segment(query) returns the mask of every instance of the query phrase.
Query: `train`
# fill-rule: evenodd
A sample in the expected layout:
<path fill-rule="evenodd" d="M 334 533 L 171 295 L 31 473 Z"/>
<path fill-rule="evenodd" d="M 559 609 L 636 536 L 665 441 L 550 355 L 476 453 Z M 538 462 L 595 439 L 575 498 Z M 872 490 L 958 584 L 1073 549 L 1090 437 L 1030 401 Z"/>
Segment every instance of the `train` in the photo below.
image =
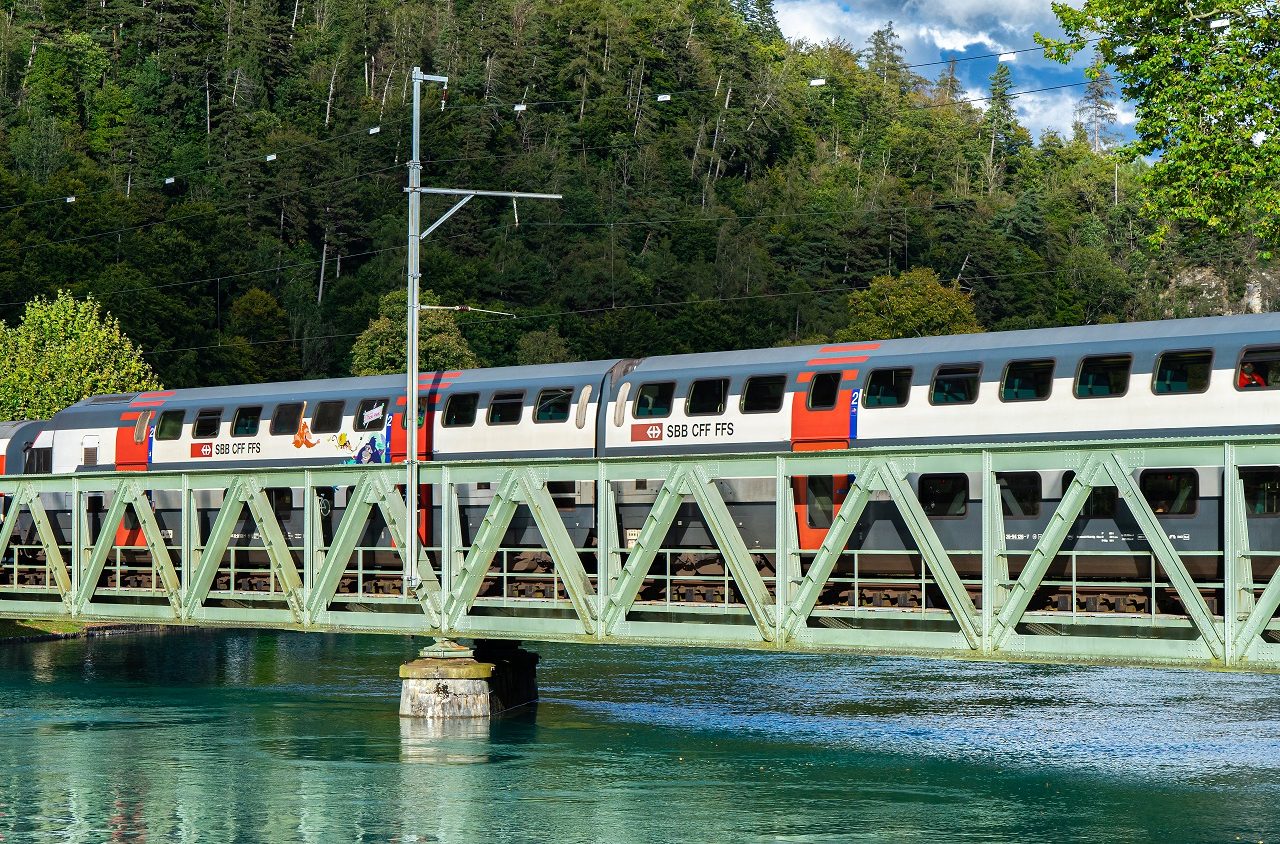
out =
<path fill-rule="evenodd" d="M 924 444 L 1025 442 L 1276 433 L 1280 426 L 1280 314 L 1260 314 L 422 373 L 418 412 L 409 415 L 403 374 L 89 396 L 46 420 L 0 422 L 0 474 L 19 475 L 400 463 L 406 459 L 407 424 L 417 424 L 420 461 L 776 453 Z M 1097 489 L 1074 526 L 1035 607 L 1050 612 L 1180 612 L 1173 589 L 1151 590 L 1155 564 L 1135 522 L 1110 489 Z M 820 604 L 834 607 L 923 608 L 940 604 L 897 509 L 889 500 L 871 500 Z M 1221 584 L 1222 472 L 1193 467 L 1138 471 L 1134 478 L 1197 581 Z M 912 474 L 908 481 L 963 578 L 978 578 L 984 503 L 978 474 Z M 697 505 L 685 504 L 663 546 L 675 550 L 667 580 L 650 585 L 642 599 L 729 602 L 737 597 Z M 998 480 L 1009 554 L 1029 553 L 1071 480 L 1070 471 L 1005 473 Z M 720 492 L 763 572 L 771 578 L 777 502 L 773 479 L 722 481 Z M 847 493 L 849 477 L 795 478 L 793 524 L 803 549 L 817 549 Z M 1253 546 L 1280 549 L 1280 467 L 1252 467 L 1242 471 Z M 552 482 L 550 490 L 576 546 L 587 550 L 595 544 L 595 484 Z M 616 488 L 618 530 L 634 537 L 653 503 L 660 480 L 639 478 Z M 533 521 L 516 519 L 502 542 L 528 574 L 550 571 Z M 369 580 L 345 578 L 340 592 L 391 594 L 402 588 L 400 569 L 373 561 Z M 458 487 L 464 530 L 475 531 L 494 493 L 487 483 Z M 288 536 L 302 532 L 302 503 L 297 490 L 272 490 L 278 518 Z M 505 575 L 484 588 L 504 597 L 554 598 L 545 585 L 511 584 Z M 151 503 L 167 536 L 180 532 L 177 501 L 155 492 Z M 334 489 L 321 502 L 326 535 L 342 515 L 344 489 Z M 438 530 L 441 504 L 427 495 L 423 540 Z M 22 584 L 21 568 L 0 566 L 0 588 Z M 269 578 L 248 568 L 247 588 L 269 588 Z M 70 531 L 70 509 L 54 515 L 56 529 Z M 1203 589 L 1211 608 L 1219 609 L 1221 587 Z M 235 541 L 246 547 L 262 542 L 247 529 Z M 150 585 L 145 571 L 129 581 L 143 589 Z M 1257 577 L 1276 565 L 1259 559 Z M 232 572 L 219 585 L 239 589 Z"/>

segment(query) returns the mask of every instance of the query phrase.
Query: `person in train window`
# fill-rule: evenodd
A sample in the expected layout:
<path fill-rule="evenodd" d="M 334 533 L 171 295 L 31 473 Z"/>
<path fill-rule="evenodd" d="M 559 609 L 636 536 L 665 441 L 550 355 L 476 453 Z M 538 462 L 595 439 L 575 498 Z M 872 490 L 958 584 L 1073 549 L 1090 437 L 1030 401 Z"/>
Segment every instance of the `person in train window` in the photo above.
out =
<path fill-rule="evenodd" d="M 1261 375 L 1254 371 L 1254 365 L 1250 362 L 1245 361 L 1242 365 L 1239 373 L 1238 382 L 1238 387 L 1242 389 L 1256 387 L 1264 387 L 1268 385 Z"/>

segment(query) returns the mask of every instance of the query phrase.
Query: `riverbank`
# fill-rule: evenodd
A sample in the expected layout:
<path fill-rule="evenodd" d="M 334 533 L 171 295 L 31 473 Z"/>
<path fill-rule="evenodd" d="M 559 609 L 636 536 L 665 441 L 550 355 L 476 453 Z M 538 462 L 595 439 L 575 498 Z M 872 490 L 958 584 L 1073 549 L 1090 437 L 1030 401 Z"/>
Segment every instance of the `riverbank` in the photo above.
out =
<path fill-rule="evenodd" d="M 97 623 L 82 623 L 58 620 L 14 619 L 0 619 L 0 645 L 90 637 L 153 629 L 155 625 Z"/>

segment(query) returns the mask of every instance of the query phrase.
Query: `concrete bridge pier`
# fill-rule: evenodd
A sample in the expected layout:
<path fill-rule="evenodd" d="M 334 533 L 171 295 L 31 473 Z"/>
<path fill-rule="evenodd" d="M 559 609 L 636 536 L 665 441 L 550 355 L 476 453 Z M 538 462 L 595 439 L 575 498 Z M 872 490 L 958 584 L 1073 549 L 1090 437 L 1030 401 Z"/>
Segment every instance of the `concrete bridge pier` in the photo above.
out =
<path fill-rule="evenodd" d="M 426 719 L 486 718 L 537 701 L 536 675 L 537 654 L 522 649 L 517 641 L 493 640 L 477 640 L 471 649 L 447 639 L 438 639 L 430 646 L 421 650 L 419 658 L 401 666 L 402 689 L 400 711 L 402 717 Z"/>

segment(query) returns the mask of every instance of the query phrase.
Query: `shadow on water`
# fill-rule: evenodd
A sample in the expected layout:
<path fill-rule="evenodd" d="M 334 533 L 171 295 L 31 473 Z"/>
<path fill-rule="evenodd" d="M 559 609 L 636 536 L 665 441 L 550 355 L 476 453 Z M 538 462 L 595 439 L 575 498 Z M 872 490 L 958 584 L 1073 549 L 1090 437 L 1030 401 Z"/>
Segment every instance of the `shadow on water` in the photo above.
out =
<path fill-rule="evenodd" d="M 1171 841 L 1270 840 L 1280 829 L 1280 678 L 1180 672 L 563 645 L 539 646 L 542 702 L 493 721 L 422 722 L 399 718 L 397 668 L 420 644 L 400 637 L 196 631 L 0 647 L 0 840 L 331 841 L 875 841 L 908 838 L 959 841 L 1167 840 Z"/>

